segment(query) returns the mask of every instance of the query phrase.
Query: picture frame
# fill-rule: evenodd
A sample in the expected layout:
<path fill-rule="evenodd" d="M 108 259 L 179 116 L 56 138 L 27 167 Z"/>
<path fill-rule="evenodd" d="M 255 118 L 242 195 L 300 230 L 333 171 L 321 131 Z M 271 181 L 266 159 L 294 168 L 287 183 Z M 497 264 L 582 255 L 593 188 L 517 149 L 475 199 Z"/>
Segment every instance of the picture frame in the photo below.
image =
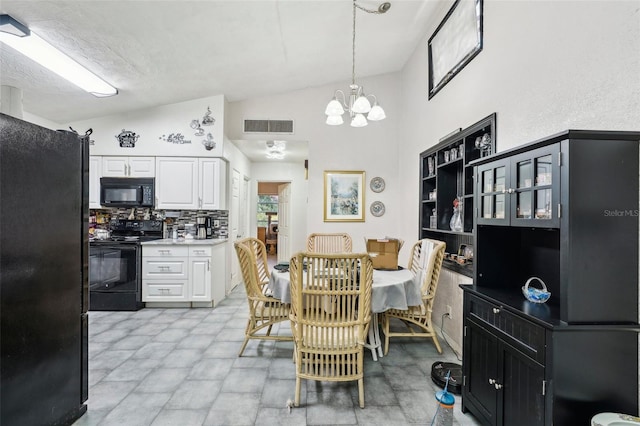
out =
<path fill-rule="evenodd" d="M 365 178 L 365 171 L 344 171 L 330 170 L 324 172 L 324 222 L 365 222 L 365 196 L 364 192 Z"/>
<path fill-rule="evenodd" d="M 483 50 L 483 0 L 456 0 L 442 21 L 428 40 L 429 86 L 429 100 L 452 79 L 474 58 Z"/>

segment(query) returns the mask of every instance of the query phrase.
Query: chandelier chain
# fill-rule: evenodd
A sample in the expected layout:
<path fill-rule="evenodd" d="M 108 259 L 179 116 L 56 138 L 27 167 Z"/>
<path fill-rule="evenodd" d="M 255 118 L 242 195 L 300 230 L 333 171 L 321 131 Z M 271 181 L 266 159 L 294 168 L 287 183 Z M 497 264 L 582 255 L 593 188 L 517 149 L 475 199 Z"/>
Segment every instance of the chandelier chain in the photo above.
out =
<path fill-rule="evenodd" d="M 352 85 L 355 85 L 355 53 L 356 31 L 356 0 L 353 0 L 353 22 L 352 45 Z"/>

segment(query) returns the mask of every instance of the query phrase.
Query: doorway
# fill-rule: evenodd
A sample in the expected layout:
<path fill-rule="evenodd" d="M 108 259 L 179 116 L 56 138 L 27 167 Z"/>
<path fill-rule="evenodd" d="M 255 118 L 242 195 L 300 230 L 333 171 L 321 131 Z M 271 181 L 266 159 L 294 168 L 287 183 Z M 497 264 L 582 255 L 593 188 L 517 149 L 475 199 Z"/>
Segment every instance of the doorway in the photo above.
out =
<path fill-rule="evenodd" d="M 268 262 L 270 266 L 275 265 L 279 259 L 288 257 L 288 244 L 285 243 L 288 239 L 288 218 L 289 216 L 288 211 L 282 211 L 288 209 L 288 203 L 283 206 L 281 193 L 282 185 L 289 187 L 289 182 L 264 182 L 258 181 L 258 191 L 256 220 L 257 230 L 256 235 L 265 245 L 267 252 Z"/>

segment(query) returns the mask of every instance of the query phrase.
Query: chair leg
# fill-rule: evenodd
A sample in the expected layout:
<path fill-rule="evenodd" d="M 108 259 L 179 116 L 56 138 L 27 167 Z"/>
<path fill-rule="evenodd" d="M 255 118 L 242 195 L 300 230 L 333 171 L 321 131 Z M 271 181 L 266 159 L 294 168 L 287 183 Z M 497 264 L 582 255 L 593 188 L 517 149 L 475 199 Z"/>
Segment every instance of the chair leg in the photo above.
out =
<path fill-rule="evenodd" d="M 295 399 L 294 404 L 297 408 L 299 405 L 300 400 L 301 384 L 301 380 L 299 376 L 296 376 L 296 380 Z"/>
<path fill-rule="evenodd" d="M 384 353 L 385 357 L 388 353 L 389 345 L 389 331 L 390 327 L 389 322 L 390 324 L 390 318 L 383 314 L 383 327 L 385 336 Z"/>
<path fill-rule="evenodd" d="M 243 353 L 249 340 L 249 336 L 247 334 L 245 338 L 245 339 L 239 352 L 238 356 L 241 357 Z"/>
<path fill-rule="evenodd" d="M 438 340 L 437 334 L 436 334 L 434 330 L 432 340 L 433 338 L 434 343 L 439 354 L 442 354 L 442 350 Z"/>
<path fill-rule="evenodd" d="M 359 380 L 358 378 L 359 398 L 359 404 L 360 408 L 365 408 L 364 395 L 364 382 L 363 378 L 360 378 Z"/>

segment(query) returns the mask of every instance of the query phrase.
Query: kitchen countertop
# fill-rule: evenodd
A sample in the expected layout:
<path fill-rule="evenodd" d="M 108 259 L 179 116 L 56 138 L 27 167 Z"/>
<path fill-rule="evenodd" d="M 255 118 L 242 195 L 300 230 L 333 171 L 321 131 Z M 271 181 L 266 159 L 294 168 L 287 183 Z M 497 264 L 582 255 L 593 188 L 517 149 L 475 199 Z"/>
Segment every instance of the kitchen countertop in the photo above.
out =
<path fill-rule="evenodd" d="M 169 239 L 161 239 L 149 241 L 141 242 L 141 245 L 212 245 L 210 246 L 221 244 L 226 242 L 229 240 L 226 238 L 219 238 L 215 239 L 181 239 L 177 240 Z"/>

